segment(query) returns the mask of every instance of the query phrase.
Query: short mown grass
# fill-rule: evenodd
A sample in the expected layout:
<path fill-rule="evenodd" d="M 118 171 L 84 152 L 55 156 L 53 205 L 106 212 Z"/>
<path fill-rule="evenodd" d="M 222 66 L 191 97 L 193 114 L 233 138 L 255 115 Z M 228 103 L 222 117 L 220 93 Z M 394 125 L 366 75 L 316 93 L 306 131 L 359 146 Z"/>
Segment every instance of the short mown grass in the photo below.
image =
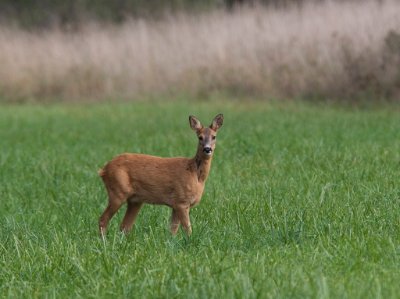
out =
<path fill-rule="evenodd" d="M 400 291 L 400 111 L 397 105 L 374 109 L 357 109 L 290 104 L 245 102 L 212 101 L 195 103 L 175 102 L 148 102 L 90 105 L 0 106 L 0 298 L 316 298 L 398 298 Z M 147 153 L 162 156 L 193 156 L 197 140 L 188 125 L 188 114 L 194 114 L 207 124 L 219 111 L 225 114 L 224 125 L 220 132 L 212 168 L 201 204 L 191 211 L 193 235 L 188 239 L 181 230 L 175 238 L 168 232 L 169 208 L 160 206 L 145 206 L 140 213 L 132 233 L 126 237 L 117 230 L 124 208 L 113 218 L 106 239 L 99 238 L 96 221 L 108 202 L 105 191 L 96 170 L 115 155 L 126 151 Z"/>

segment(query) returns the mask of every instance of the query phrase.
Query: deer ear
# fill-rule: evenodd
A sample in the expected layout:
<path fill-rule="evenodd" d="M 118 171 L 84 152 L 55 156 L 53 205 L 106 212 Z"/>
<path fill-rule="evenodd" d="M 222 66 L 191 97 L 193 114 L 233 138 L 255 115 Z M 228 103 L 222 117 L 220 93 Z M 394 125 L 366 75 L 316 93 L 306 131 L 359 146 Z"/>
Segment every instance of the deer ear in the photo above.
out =
<path fill-rule="evenodd" d="M 203 127 L 199 120 L 194 116 L 190 115 L 189 118 L 190 127 L 194 130 L 197 131 L 202 129 Z"/>
<path fill-rule="evenodd" d="M 211 124 L 210 127 L 212 130 L 216 131 L 222 126 L 223 122 L 223 114 L 218 114 L 214 119 Z"/>

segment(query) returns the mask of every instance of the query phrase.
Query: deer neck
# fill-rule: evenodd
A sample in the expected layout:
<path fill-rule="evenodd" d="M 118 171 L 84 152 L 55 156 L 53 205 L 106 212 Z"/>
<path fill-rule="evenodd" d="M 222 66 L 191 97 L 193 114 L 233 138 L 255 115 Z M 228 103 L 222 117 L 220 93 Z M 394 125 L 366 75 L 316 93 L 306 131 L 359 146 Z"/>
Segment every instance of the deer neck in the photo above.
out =
<path fill-rule="evenodd" d="M 194 164 L 198 179 L 199 182 L 204 183 L 206 180 L 210 171 L 211 164 L 212 160 L 212 156 L 210 157 L 205 156 L 203 152 L 200 150 L 198 150 L 195 157 L 193 159 Z"/>

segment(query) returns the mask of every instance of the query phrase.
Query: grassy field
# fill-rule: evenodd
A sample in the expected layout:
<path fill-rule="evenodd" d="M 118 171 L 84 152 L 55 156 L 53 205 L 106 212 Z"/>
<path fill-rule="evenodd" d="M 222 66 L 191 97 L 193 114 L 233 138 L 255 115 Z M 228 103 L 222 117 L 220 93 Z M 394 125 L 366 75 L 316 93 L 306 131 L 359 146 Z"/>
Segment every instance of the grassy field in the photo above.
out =
<path fill-rule="evenodd" d="M 129 103 L 90 105 L 0 106 L 0 298 L 112 298 L 277 298 L 398 298 L 400 291 L 400 112 L 398 105 L 371 110 L 310 106 L 306 104 L 215 102 L 203 103 Z M 162 156 L 190 156 L 195 154 L 196 139 L 188 124 L 187 115 L 194 114 L 207 123 L 219 112 L 224 112 L 225 121 L 220 133 L 212 169 L 202 201 L 191 213 L 193 236 L 187 239 L 181 230 L 176 238 L 168 232 L 169 208 L 157 206 L 146 206 L 141 210 L 134 230 L 128 237 L 118 233 L 118 227 L 123 215 L 122 211 L 113 219 L 105 242 L 99 238 L 97 228 L 98 217 L 106 205 L 106 195 L 96 170 L 116 154 L 127 151 L 147 153 Z"/>

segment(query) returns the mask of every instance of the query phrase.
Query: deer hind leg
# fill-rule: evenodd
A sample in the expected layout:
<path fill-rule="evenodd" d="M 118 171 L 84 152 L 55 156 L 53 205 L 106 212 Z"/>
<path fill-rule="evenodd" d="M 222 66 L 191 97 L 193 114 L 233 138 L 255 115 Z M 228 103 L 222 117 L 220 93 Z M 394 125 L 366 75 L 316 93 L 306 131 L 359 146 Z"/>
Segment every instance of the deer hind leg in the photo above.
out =
<path fill-rule="evenodd" d="M 133 190 L 129 183 L 129 178 L 126 173 L 121 171 L 122 172 L 115 172 L 113 176 L 107 176 L 107 173 L 103 173 L 102 178 L 106 187 L 108 193 L 109 199 L 109 203 L 107 207 L 101 216 L 99 220 L 99 229 L 101 235 L 105 235 L 108 223 L 110 220 L 119 209 L 133 194 Z"/>
<path fill-rule="evenodd" d="M 178 213 L 176 209 L 174 209 L 172 210 L 171 219 L 170 230 L 172 235 L 176 235 L 180 225 L 180 218 L 178 217 Z"/>
<path fill-rule="evenodd" d="M 175 210 L 177 214 L 177 217 L 182 225 L 183 228 L 188 236 L 190 236 L 192 232 L 192 230 L 189 215 L 189 207 L 177 207 Z"/>
<path fill-rule="evenodd" d="M 110 220 L 124 203 L 126 202 L 129 196 L 122 192 L 122 193 L 117 194 L 110 192 L 109 195 L 109 203 L 107 207 L 101 216 L 99 220 L 99 226 L 100 234 L 104 236 L 106 232 L 108 224 Z"/>
<path fill-rule="evenodd" d="M 99 220 L 99 227 L 100 233 L 101 235 L 105 235 L 107 228 L 108 224 L 110 220 L 119 209 L 121 206 L 123 202 L 119 201 L 114 201 L 110 199 L 109 203 L 107 207 L 101 216 Z"/>
<path fill-rule="evenodd" d="M 143 204 L 144 203 L 133 203 L 128 201 L 128 204 L 126 212 L 123 220 L 120 227 L 120 230 L 125 233 L 128 233 L 131 229 L 140 210 Z"/>

